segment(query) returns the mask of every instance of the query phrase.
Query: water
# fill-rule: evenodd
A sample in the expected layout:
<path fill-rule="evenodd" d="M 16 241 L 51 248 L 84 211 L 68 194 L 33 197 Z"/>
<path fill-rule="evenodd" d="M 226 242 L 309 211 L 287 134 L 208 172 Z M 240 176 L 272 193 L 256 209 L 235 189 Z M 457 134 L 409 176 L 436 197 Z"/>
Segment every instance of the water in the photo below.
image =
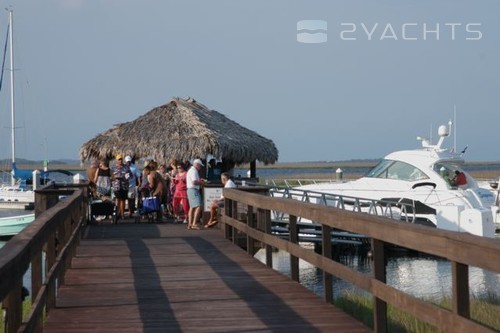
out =
<path fill-rule="evenodd" d="M 440 299 L 445 296 L 451 297 L 452 275 L 450 262 L 436 257 L 421 255 L 412 255 L 408 253 L 402 254 L 390 254 L 387 259 L 387 284 L 406 293 L 422 299 Z M 469 287 L 472 295 L 479 298 L 489 296 L 500 297 L 500 274 L 498 274 L 475 267 L 469 267 Z M 322 296 L 324 292 L 322 271 L 304 261 L 299 260 L 300 274 L 300 283 L 313 292 Z M 365 257 L 355 256 L 345 256 L 340 259 L 342 263 L 357 271 L 367 274 L 371 273 L 370 260 Z M 273 252 L 273 268 L 290 277 L 289 254 L 283 251 Z M 349 283 L 334 277 L 333 284 L 334 298 L 346 292 L 353 292 L 363 294 L 367 294 L 366 292 Z M 260 250 L 255 256 L 260 262 L 265 262 L 265 250 Z"/>

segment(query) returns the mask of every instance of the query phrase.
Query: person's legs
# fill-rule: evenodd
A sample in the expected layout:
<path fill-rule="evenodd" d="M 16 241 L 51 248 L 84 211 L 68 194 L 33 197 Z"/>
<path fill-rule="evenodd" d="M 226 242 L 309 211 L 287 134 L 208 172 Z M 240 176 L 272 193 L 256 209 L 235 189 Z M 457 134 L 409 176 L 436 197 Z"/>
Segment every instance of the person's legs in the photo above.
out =
<path fill-rule="evenodd" d="M 195 208 L 190 208 L 188 212 L 188 224 L 187 228 L 189 229 L 191 228 L 193 224 L 194 212 Z"/>
<path fill-rule="evenodd" d="M 118 198 L 117 201 L 118 205 L 117 206 L 118 210 L 119 218 L 122 219 L 124 218 L 125 204 L 125 200 L 121 198 Z"/>
<path fill-rule="evenodd" d="M 201 224 L 199 222 L 201 215 L 201 206 L 199 206 L 195 208 L 193 224 L 193 227 L 200 227 L 197 225 Z"/>
<path fill-rule="evenodd" d="M 129 216 L 132 217 L 134 213 L 135 209 L 135 199 L 137 195 L 136 194 L 136 187 L 129 187 L 129 189 L 127 195 L 128 208 L 129 212 Z"/>
<path fill-rule="evenodd" d="M 189 210 L 190 219 L 188 223 L 188 228 L 197 229 L 199 229 L 199 221 L 201 214 L 201 197 L 200 193 L 198 189 L 188 189 L 188 196 L 190 209 Z"/>
<path fill-rule="evenodd" d="M 213 202 L 210 207 L 210 216 L 209 220 L 207 224 L 211 224 L 212 223 L 216 220 L 218 205 L 214 202 Z"/>
<path fill-rule="evenodd" d="M 159 210 L 157 210 L 156 215 L 156 222 L 162 222 L 162 216 L 163 218 L 161 207 L 161 205 Z M 156 196 L 157 199 L 159 204 L 161 204 L 161 195 Z"/>
<path fill-rule="evenodd" d="M 182 198 L 181 203 L 184 214 L 184 219 L 186 219 L 188 215 L 189 209 L 190 209 L 189 202 L 187 198 Z"/>
<path fill-rule="evenodd" d="M 191 188 L 190 187 L 187 191 L 188 199 L 190 207 L 188 213 L 188 224 L 187 228 L 190 229 L 194 227 L 195 223 L 194 217 L 195 210 L 197 203 L 196 190 Z"/>

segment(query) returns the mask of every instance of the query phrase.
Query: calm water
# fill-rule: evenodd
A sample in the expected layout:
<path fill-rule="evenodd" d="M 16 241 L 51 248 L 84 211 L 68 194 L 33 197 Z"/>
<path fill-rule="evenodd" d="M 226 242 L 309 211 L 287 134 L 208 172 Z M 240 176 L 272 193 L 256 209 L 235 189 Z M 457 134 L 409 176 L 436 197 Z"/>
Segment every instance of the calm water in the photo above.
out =
<path fill-rule="evenodd" d="M 387 274 L 387 282 L 390 286 L 419 298 L 429 298 L 438 299 L 444 296 L 451 296 L 451 262 L 430 256 L 401 254 L 388 255 Z M 500 275 L 471 266 L 469 273 L 469 284 L 472 295 L 478 297 L 494 295 L 500 298 Z M 299 263 L 301 284 L 318 295 L 323 295 L 323 279 L 321 271 L 301 259 Z M 371 273 L 370 260 L 357 256 L 344 256 L 341 262 L 353 269 L 365 273 Z M 273 253 L 273 268 L 290 277 L 289 254 L 282 251 Z M 365 292 L 344 281 L 334 278 L 333 287 L 335 297 L 349 291 L 360 293 Z M 260 250 L 255 256 L 260 262 L 265 262 L 265 250 Z"/>

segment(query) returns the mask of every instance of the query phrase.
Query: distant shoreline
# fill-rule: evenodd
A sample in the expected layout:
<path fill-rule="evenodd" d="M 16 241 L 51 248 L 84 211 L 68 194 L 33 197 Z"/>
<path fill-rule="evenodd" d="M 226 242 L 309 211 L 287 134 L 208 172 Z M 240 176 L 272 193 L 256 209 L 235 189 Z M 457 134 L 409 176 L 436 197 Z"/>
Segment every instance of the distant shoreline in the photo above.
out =
<path fill-rule="evenodd" d="M 320 161 L 306 162 L 278 162 L 274 164 L 270 164 L 266 165 L 263 163 L 258 162 L 256 166 L 259 169 L 299 169 L 322 168 L 370 168 L 375 166 L 380 160 L 364 160 L 321 162 Z M 71 171 L 85 169 L 89 162 L 87 162 L 82 166 L 79 162 L 71 163 L 49 163 L 49 169 L 59 169 Z M 29 169 L 36 169 L 43 170 L 43 162 L 35 162 L 33 163 L 17 163 L 18 168 Z M 464 166 L 479 166 L 500 165 L 500 161 L 476 161 L 472 162 L 466 162 Z M 10 172 L 10 164 L 6 163 L 0 169 L 0 170 Z M 247 162 L 246 164 L 237 165 L 237 168 L 241 169 L 250 168 L 250 166 Z"/>

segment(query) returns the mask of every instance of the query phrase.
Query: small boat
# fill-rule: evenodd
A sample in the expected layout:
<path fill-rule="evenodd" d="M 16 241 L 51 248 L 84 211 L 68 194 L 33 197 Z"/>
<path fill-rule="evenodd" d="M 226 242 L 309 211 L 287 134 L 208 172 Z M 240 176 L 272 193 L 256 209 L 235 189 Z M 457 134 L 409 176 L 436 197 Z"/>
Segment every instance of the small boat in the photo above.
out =
<path fill-rule="evenodd" d="M 29 224 L 34 221 L 36 215 L 32 214 L 27 214 L 25 215 L 16 216 L 8 217 L 4 217 L 0 218 L 0 237 L 13 236 L 17 234 L 22 230 Z"/>
<path fill-rule="evenodd" d="M 465 152 L 457 153 L 454 148 L 441 148 L 445 139 L 451 133 L 451 120 L 449 126 L 441 125 L 438 130 L 440 138 L 438 143 L 434 145 L 427 139 L 418 137 L 422 142 L 422 148 L 418 149 L 393 152 L 384 158 L 365 176 L 357 180 L 345 182 L 320 183 L 296 187 L 294 189 L 324 193 L 351 198 L 342 201 L 342 205 L 356 204 L 358 208 L 362 206 L 356 198 L 360 198 L 381 203 L 391 202 L 400 207 L 404 204 L 410 206 L 414 216 L 411 222 L 453 231 L 466 232 L 476 235 L 488 237 L 495 237 L 495 225 L 499 220 L 498 198 L 495 198 L 495 192 L 490 189 L 480 187 L 473 177 L 464 170 L 463 166 L 465 162 L 463 156 Z M 459 185 L 454 182 L 453 176 L 458 173 L 465 177 L 466 185 Z M 366 205 L 371 210 L 373 205 Z"/>
<path fill-rule="evenodd" d="M 25 189 L 17 185 L 13 186 L 8 186 L 4 184 L 0 188 L 0 202 L 10 202 L 23 203 L 27 204 L 34 203 L 34 191 Z"/>

